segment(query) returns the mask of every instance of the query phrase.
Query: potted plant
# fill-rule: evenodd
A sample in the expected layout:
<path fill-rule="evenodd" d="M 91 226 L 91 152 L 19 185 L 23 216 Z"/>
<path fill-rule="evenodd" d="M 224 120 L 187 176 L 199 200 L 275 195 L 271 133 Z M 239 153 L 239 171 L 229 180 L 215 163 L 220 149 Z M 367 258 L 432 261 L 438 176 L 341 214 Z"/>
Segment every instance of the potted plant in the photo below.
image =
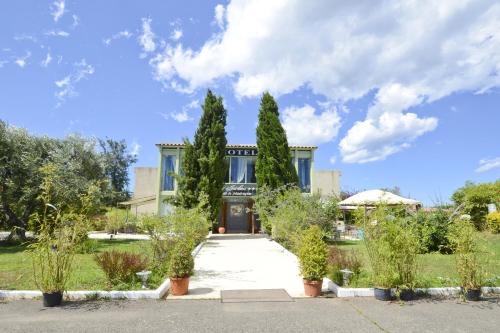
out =
<path fill-rule="evenodd" d="M 471 301 L 479 301 L 481 294 L 481 288 L 484 278 L 484 273 L 481 261 L 481 250 L 478 243 L 475 228 L 470 221 L 470 217 L 466 216 L 462 216 L 452 222 L 448 237 L 455 252 L 456 267 L 461 283 L 462 292 L 466 300 Z"/>
<path fill-rule="evenodd" d="M 78 245 L 85 239 L 86 235 L 84 208 L 82 208 L 82 213 L 64 213 L 50 203 L 51 193 L 53 190 L 53 176 L 56 168 L 50 164 L 42 168 L 43 173 L 45 174 L 42 185 L 42 193 L 40 197 L 45 204 L 42 214 L 35 213 L 32 217 L 34 224 L 38 226 L 38 231 L 36 241 L 29 245 L 29 253 L 32 259 L 34 279 L 35 284 L 42 292 L 44 306 L 51 307 L 61 305 L 63 293 L 66 289 L 67 283 L 72 272 L 72 266 Z M 90 194 L 90 189 L 88 194 L 82 195 L 81 199 L 84 207 Z"/>
<path fill-rule="evenodd" d="M 327 273 L 327 265 L 328 251 L 327 246 L 322 239 L 322 232 L 318 226 L 311 226 L 304 234 L 299 244 L 298 255 L 300 266 L 300 270 L 303 277 L 304 289 L 305 295 L 315 297 L 321 295 L 321 291 L 323 278 Z"/>
<path fill-rule="evenodd" d="M 395 270 L 397 290 L 396 294 L 400 300 L 405 301 L 413 300 L 415 296 L 414 288 L 415 286 L 418 268 L 418 255 L 421 250 L 421 243 L 415 219 L 411 217 L 406 219 L 398 218 L 393 221 L 393 231 L 390 238 L 391 258 Z"/>
<path fill-rule="evenodd" d="M 189 280 L 190 276 L 192 276 L 194 268 L 194 261 L 191 252 L 190 242 L 183 240 L 179 240 L 172 250 L 168 266 L 168 274 L 171 283 L 170 292 L 175 296 L 180 296 L 188 294 Z"/>
<path fill-rule="evenodd" d="M 388 219 L 387 211 L 384 206 L 378 206 L 371 214 L 369 219 L 363 214 L 356 214 L 358 219 L 362 225 L 364 233 L 363 241 L 367 250 L 369 261 L 373 271 L 374 295 L 377 300 L 387 301 L 392 299 L 391 289 L 394 285 L 395 279 L 395 273 L 393 260 L 392 256 L 391 239 L 394 235 L 394 227 L 392 219 Z"/>

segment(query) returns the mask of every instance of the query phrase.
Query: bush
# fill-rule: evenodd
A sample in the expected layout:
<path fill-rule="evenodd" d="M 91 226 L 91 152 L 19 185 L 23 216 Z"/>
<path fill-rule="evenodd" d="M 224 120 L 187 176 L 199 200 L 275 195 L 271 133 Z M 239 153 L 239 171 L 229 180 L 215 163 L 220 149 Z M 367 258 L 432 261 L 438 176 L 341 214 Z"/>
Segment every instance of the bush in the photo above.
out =
<path fill-rule="evenodd" d="M 129 283 L 136 278 L 136 273 L 144 270 L 147 266 L 147 261 L 145 258 L 138 254 L 115 250 L 111 250 L 94 255 L 94 259 L 104 272 L 110 285 L 113 286 L 123 283 Z"/>
<path fill-rule="evenodd" d="M 138 231 L 138 221 L 137 217 L 132 214 L 126 209 L 112 208 L 106 212 L 105 217 L 106 221 L 105 228 L 106 232 L 114 234 L 120 231 L 133 233 Z"/>
<path fill-rule="evenodd" d="M 76 246 L 76 253 L 83 254 L 89 254 L 97 252 L 98 245 L 98 241 L 94 239 L 91 239 L 87 238 L 82 241 Z"/>
<path fill-rule="evenodd" d="M 179 241 L 174 247 L 170 256 L 168 267 L 167 275 L 172 278 L 180 278 L 192 276 L 194 268 L 194 260 L 191 254 L 192 248 L 189 242 L 183 241 Z"/>
<path fill-rule="evenodd" d="M 479 246 L 475 229 L 468 219 L 462 218 L 454 220 L 450 227 L 450 231 L 448 236 L 451 244 L 455 252 L 456 264 L 456 268 L 461 282 L 461 286 L 466 289 L 476 289 L 481 287 L 484 279 L 483 264 L 481 260 L 481 251 Z"/>
<path fill-rule="evenodd" d="M 373 280 L 375 287 L 388 288 L 394 287 L 397 277 L 392 259 L 392 254 L 391 241 L 396 232 L 393 222 L 393 218 L 390 217 L 389 212 L 384 206 L 378 206 L 371 214 L 369 218 L 356 214 L 357 223 L 361 225 L 364 231 L 364 237 L 363 241 L 366 247 L 370 264 L 373 272 Z"/>
<path fill-rule="evenodd" d="M 496 234 L 499 233 L 500 233 L 500 212 L 493 212 L 487 215 L 487 222 L 488 228 L 491 232 Z"/>
<path fill-rule="evenodd" d="M 438 211 L 428 213 L 424 212 L 418 212 L 417 219 L 420 237 L 422 241 L 422 251 L 425 253 L 438 251 L 444 254 L 448 254 L 452 252 L 447 236 L 450 219 L 450 213 L 443 209 L 436 210 Z"/>
<path fill-rule="evenodd" d="M 273 238 L 292 251 L 296 252 L 299 241 L 304 231 L 312 225 L 318 225 L 322 232 L 323 236 L 331 236 L 333 229 L 333 221 L 337 213 L 335 207 L 336 201 L 332 200 L 325 202 L 321 199 L 319 195 L 304 196 L 297 187 L 286 186 L 279 189 L 270 191 L 265 188 L 259 191 L 256 200 L 256 209 L 261 220 L 263 229 L 267 232 L 271 234 Z"/>
<path fill-rule="evenodd" d="M 302 275 L 305 280 L 314 281 L 320 281 L 327 273 L 327 263 L 328 251 L 327 246 L 322 239 L 322 234 L 321 229 L 317 226 L 310 226 L 301 239 L 298 251 L 298 256 L 300 264 L 300 270 Z"/>
<path fill-rule="evenodd" d="M 473 223 L 477 230 L 484 230 L 486 226 L 486 216 L 488 213 L 487 205 L 491 203 L 496 203 L 500 202 L 500 179 L 494 183 L 489 183 L 475 184 L 471 182 L 467 182 L 464 187 L 457 190 L 452 196 L 452 200 L 458 205 L 462 205 L 462 209 L 463 213 L 469 214 Z"/>
<path fill-rule="evenodd" d="M 343 275 L 340 271 L 343 269 L 347 269 L 352 270 L 353 274 L 350 279 L 350 283 L 353 283 L 361 273 L 361 268 L 362 264 L 357 254 L 354 250 L 349 251 L 343 250 L 335 246 L 331 246 L 329 250 L 328 262 L 328 266 L 332 280 L 341 287 L 343 284 Z"/>

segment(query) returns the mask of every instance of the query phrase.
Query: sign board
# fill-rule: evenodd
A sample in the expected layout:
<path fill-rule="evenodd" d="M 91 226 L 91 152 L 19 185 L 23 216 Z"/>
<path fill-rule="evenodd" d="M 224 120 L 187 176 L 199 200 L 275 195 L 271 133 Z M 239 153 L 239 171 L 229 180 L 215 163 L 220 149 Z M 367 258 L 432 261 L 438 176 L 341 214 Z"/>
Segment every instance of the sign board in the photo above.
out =
<path fill-rule="evenodd" d="M 257 149 L 255 148 L 226 148 L 225 153 L 226 151 L 226 156 L 244 157 L 246 156 L 250 157 L 255 156 L 257 156 Z"/>
<path fill-rule="evenodd" d="M 223 190 L 223 196 L 252 196 L 256 195 L 256 184 L 225 184 Z"/>

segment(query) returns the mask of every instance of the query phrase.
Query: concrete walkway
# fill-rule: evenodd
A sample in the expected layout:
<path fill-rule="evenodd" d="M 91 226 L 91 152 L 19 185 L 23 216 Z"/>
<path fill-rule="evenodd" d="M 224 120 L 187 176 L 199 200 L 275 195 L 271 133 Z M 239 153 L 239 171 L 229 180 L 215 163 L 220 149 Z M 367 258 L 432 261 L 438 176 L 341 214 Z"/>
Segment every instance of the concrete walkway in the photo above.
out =
<path fill-rule="evenodd" d="M 296 257 L 283 249 L 280 245 L 263 235 L 229 234 L 230 235 L 213 235 L 209 237 L 199 253 L 195 258 L 195 275 L 191 277 L 188 295 L 180 297 L 168 296 L 169 299 L 179 298 L 184 299 L 215 299 L 220 298 L 220 290 L 260 289 L 285 289 L 293 297 L 303 297 L 303 285 Z"/>

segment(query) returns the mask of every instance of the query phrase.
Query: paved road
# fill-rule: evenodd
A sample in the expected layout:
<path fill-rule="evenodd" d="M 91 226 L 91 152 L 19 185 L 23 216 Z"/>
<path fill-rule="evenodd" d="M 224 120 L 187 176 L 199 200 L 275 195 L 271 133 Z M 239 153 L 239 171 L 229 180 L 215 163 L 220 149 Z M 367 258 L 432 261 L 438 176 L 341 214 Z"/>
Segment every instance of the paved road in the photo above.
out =
<path fill-rule="evenodd" d="M 300 298 L 288 303 L 225 303 L 215 300 L 106 301 L 67 302 L 61 308 L 42 308 L 41 301 L 25 300 L 0 303 L 0 332 L 121 332 L 232 332 L 426 332 L 498 332 L 500 325 L 500 299 L 490 299 L 475 303 L 462 303 L 457 300 L 439 300 L 425 299 L 402 305 L 395 303 L 383 303 L 370 298 L 353 298 L 349 299 L 331 298 L 309 299 Z"/>
<path fill-rule="evenodd" d="M 284 289 L 293 297 L 303 297 L 303 285 L 298 266 L 297 258 L 283 251 L 282 247 L 275 242 L 262 235 L 249 235 L 227 234 L 225 235 L 211 235 L 195 258 L 195 275 L 191 277 L 188 296 L 182 298 L 205 299 L 219 299 L 221 290 L 261 289 Z"/>

